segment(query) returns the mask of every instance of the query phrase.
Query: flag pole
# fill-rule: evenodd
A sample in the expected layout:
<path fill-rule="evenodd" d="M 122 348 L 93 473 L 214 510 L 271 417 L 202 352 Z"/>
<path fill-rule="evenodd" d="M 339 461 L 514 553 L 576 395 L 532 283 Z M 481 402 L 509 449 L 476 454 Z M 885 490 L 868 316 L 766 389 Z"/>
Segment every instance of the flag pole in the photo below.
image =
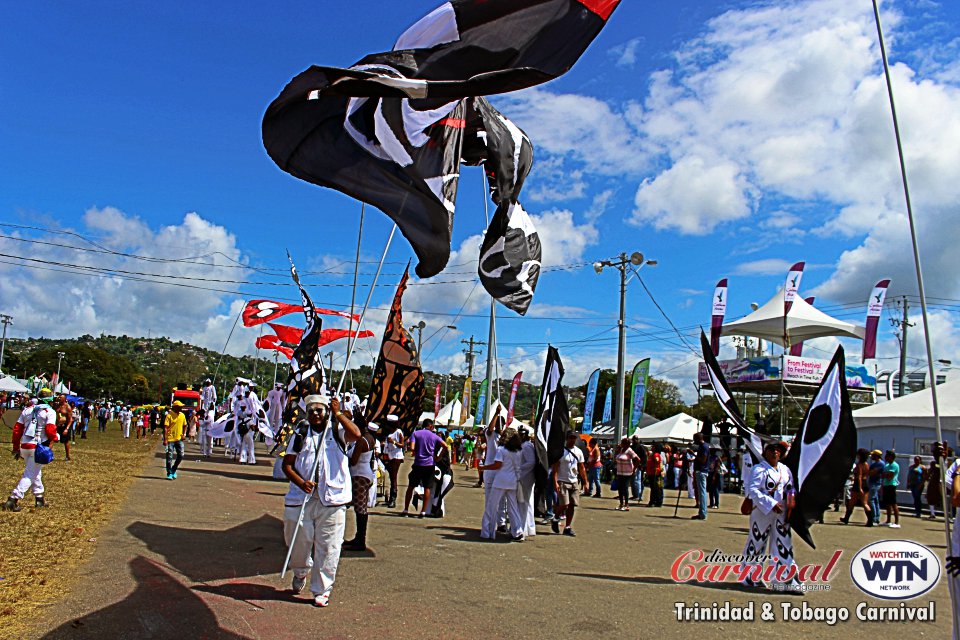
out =
<path fill-rule="evenodd" d="M 382 268 L 397 227 L 395 222 L 388 237 L 375 275 L 367 296 L 358 324 L 357 332 L 361 332 L 366 313 L 377 285 Z M 303 522 L 305 507 L 311 496 L 307 496 L 302 503 L 297 523 L 294 529 L 281 573 L 281 579 L 284 578 L 289 565 L 297 534 Z M 339 396 L 356 342 L 348 346 L 343 372 L 340 377 L 336 393 Z M 315 477 L 321 457 L 317 456 L 310 474 L 311 478 Z M 332 413 L 328 418 L 328 427 L 332 427 Z"/>
<path fill-rule="evenodd" d="M 358 338 L 353 335 L 353 318 L 355 311 L 355 303 L 357 288 L 357 284 L 362 235 L 365 211 L 365 203 L 362 202 L 358 234 L 353 284 L 351 298 L 349 325 L 348 342 L 347 352 L 351 351 L 355 342 Z"/>
<path fill-rule="evenodd" d="M 484 399 L 483 416 L 483 424 L 489 424 L 492 418 L 492 391 L 493 383 L 495 350 L 494 346 L 496 333 L 495 325 L 496 317 L 495 300 L 491 295 L 488 326 L 487 356 L 485 375 L 487 380 L 488 390 Z M 486 226 L 489 228 L 490 222 L 487 193 L 486 177 L 485 173 L 481 171 L 481 182 Z M 478 406 L 477 413 L 482 409 Z"/>
<path fill-rule="evenodd" d="M 873 0 L 873 8 L 894 130 L 898 153 L 903 189 L 912 245 L 913 255 L 924 328 L 924 338 L 927 358 L 928 374 L 931 384 L 931 399 L 937 440 L 942 443 L 943 439 L 933 355 L 925 292 L 915 220 L 912 207 L 908 183 L 907 171 L 888 62 L 877 0 Z M 941 506 L 943 510 L 947 555 L 952 555 L 957 551 L 953 549 L 945 479 L 945 466 L 942 462 L 939 466 L 941 486 L 946 490 L 941 491 Z M 952 634 L 954 640 L 960 639 L 960 620 L 958 620 L 956 606 L 951 606 L 953 619 Z M 952 602 L 956 603 L 958 597 L 952 577 L 947 580 Z M 944 454 L 943 462 L 947 461 Z"/>
<path fill-rule="evenodd" d="M 240 319 L 246 306 L 247 301 L 243 299 L 240 312 L 237 316 L 229 333 L 219 358 L 212 384 L 215 388 L 217 378 L 224 354 Z"/>

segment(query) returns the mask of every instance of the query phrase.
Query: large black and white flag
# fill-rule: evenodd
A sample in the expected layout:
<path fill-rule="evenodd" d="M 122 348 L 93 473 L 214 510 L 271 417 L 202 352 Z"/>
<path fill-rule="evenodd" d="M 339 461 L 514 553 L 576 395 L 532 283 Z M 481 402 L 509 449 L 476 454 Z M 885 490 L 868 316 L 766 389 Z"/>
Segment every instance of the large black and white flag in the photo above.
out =
<path fill-rule="evenodd" d="M 701 329 L 701 349 L 709 380 L 718 402 L 741 436 L 752 460 L 744 460 L 743 478 L 746 478 L 746 473 L 753 464 L 757 464 L 762 459 L 763 441 L 759 435 L 748 427 L 731 393 L 727 382 L 705 333 Z"/>
<path fill-rule="evenodd" d="M 498 206 L 481 246 L 478 269 L 481 282 L 491 296 L 509 308 L 522 315 L 526 313 L 532 300 L 540 274 L 542 254 L 539 236 L 529 216 L 519 203 L 503 202 Z"/>
<path fill-rule="evenodd" d="M 538 406 L 535 440 L 535 445 L 538 461 L 538 467 L 544 479 L 550 468 L 563 454 L 565 442 L 565 434 L 569 427 L 569 412 L 566 398 L 562 385 L 564 370 L 557 348 L 548 346 L 545 368 Z"/>
<path fill-rule="evenodd" d="M 377 207 L 394 220 L 420 260 L 415 273 L 423 279 L 440 273 L 448 261 L 466 113 L 463 98 L 516 90 L 545 82 L 566 72 L 600 31 L 620 0 L 452 0 L 419 21 L 402 35 L 392 51 L 369 55 L 349 69 L 313 66 L 294 78 L 268 108 L 262 123 L 263 143 L 269 155 L 282 170 L 311 183 L 333 188 Z M 500 179 L 510 180 L 505 171 Z"/>
<path fill-rule="evenodd" d="M 818 520 L 827 508 L 842 491 L 856 455 L 857 437 L 846 385 L 844 351 L 841 345 L 837 350 L 807 411 L 803 423 L 790 448 L 784 462 L 792 471 L 797 492 L 796 503 L 790 521 L 794 531 L 811 547 L 815 547 L 809 530 L 812 523 Z"/>
<path fill-rule="evenodd" d="M 504 202 L 517 202 L 525 179 L 532 167 L 533 157 L 533 145 L 526 133 L 492 106 L 484 97 L 466 100 L 466 119 L 462 155 L 463 162 L 470 166 L 483 166 L 489 183 L 491 198 L 495 204 L 499 205 Z"/>

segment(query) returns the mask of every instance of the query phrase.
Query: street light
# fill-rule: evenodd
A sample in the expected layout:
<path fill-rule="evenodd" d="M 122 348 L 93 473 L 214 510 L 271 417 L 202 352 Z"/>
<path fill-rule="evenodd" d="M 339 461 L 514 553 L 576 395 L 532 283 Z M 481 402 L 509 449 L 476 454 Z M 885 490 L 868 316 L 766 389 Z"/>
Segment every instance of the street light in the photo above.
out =
<path fill-rule="evenodd" d="M 2 341 L 0 341 L 0 374 L 2 374 L 2 370 L 5 347 L 5 343 L 8 325 L 13 323 L 13 317 L 6 314 L 0 314 L 0 321 L 3 324 Z"/>
<path fill-rule="evenodd" d="M 56 393 L 57 391 L 56 386 L 60 384 L 60 380 L 61 366 L 63 360 L 66 354 L 64 352 L 58 351 L 57 354 L 58 358 L 57 377 L 57 382 L 54 386 L 53 392 Z"/>
<path fill-rule="evenodd" d="M 417 352 L 417 362 L 419 366 L 421 358 L 422 338 L 422 333 L 423 329 L 427 326 L 425 322 L 421 320 L 416 324 L 409 327 L 408 328 L 409 331 L 418 331 Z"/>
<path fill-rule="evenodd" d="M 618 328 L 619 332 L 616 389 L 617 402 L 615 423 L 616 427 L 615 436 L 617 443 L 622 439 L 624 432 L 624 419 L 625 387 L 624 383 L 625 369 L 625 302 L 628 264 L 639 269 L 644 265 L 656 266 L 657 260 L 646 260 L 641 252 L 634 252 L 629 256 L 625 253 L 621 253 L 616 259 L 599 261 L 592 265 L 597 274 L 602 273 L 604 268 L 608 266 L 616 268 L 620 273 L 620 302 Z"/>

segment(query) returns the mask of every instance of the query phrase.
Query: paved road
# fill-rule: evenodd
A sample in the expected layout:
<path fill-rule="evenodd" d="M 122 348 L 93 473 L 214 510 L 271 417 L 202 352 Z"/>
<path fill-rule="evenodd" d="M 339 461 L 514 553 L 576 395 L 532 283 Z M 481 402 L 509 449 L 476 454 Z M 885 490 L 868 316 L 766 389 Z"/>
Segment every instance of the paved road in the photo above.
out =
<path fill-rule="evenodd" d="M 854 608 L 861 601 L 880 604 L 855 589 L 848 571 L 851 554 L 870 541 L 894 537 L 918 540 L 943 555 L 942 525 L 906 518 L 900 531 L 829 524 L 813 528 L 818 550 L 797 542 L 798 561 L 826 563 L 836 549 L 845 549 L 828 591 L 796 596 L 757 595 L 734 585 L 676 585 L 670 578 L 670 566 L 680 553 L 694 548 L 739 553 L 744 541 L 746 519 L 738 513 L 739 499 L 725 494 L 723 510 L 711 513 L 707 522 L 690 521 L 693 501 L 682 499 L 679 518 L 673 518 L 674 492 L 668 492 L 671 508 L 615 511 L 616 500 L 587 498 L 575 524 L 577 539 L 545 534 L 523 543 L 483 542 L 478 538 L 483 491 L 472 487 L 476 475 L 461 472 L 449 500 L 449 515 L 441 520 L 404 519 L 379 506 L 370 518 L 370 553 L 344 555 L 330 608 L 315 609 L 308 598 L 293 598 L 278 574 L 284 555 L 280 517 L 286 484 L 272 481 L 266 457 L 256 466 L 196 461 L 196 447 L 191 444 L 177 481 L 165 481 L 161 452 L 151 459 L 133 484 L 125 504 L 102 535 L 93 560 L 82 568 L 78 587 L 46 615 L 37 637 L 82 639 L 123 638 L 441 638 L 648 637 L 751 638 L 780 636 L 785 627 L 768 623 L 678 623 L 674 603 L 754 602 L 790 603 Z M 949 596 L 944 582 L 910 605 L 936 601 L 937 622 L 910 625 L 911 637 L 944 638 L 949 637 Z M 793 630 L 809 638 L 837 638 L 889 632 L 891 628 L 854 621 L 831 626 L 808 622 Z M 348 515 L 347 536 L 352 536 L 352 515 Z"/>

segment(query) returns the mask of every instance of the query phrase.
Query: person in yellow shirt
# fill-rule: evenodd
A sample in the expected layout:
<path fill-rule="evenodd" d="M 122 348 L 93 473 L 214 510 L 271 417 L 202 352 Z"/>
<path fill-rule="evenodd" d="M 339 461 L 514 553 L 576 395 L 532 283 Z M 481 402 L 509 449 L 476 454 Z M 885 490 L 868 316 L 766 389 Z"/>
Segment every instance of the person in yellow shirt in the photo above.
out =
<path fill-rule="evenodd" d="M 176 471 L 183 458 L 184 448 L 183 442 L 186 428 L 186 418 L 182 411 L 183 403 L 179 401 L 174 401 L 170 411 L 164 421 L 164 434 L 163 441 L 166 451 L 166 460 L 167 480 L 173 480 L 177 478 Z"/>

